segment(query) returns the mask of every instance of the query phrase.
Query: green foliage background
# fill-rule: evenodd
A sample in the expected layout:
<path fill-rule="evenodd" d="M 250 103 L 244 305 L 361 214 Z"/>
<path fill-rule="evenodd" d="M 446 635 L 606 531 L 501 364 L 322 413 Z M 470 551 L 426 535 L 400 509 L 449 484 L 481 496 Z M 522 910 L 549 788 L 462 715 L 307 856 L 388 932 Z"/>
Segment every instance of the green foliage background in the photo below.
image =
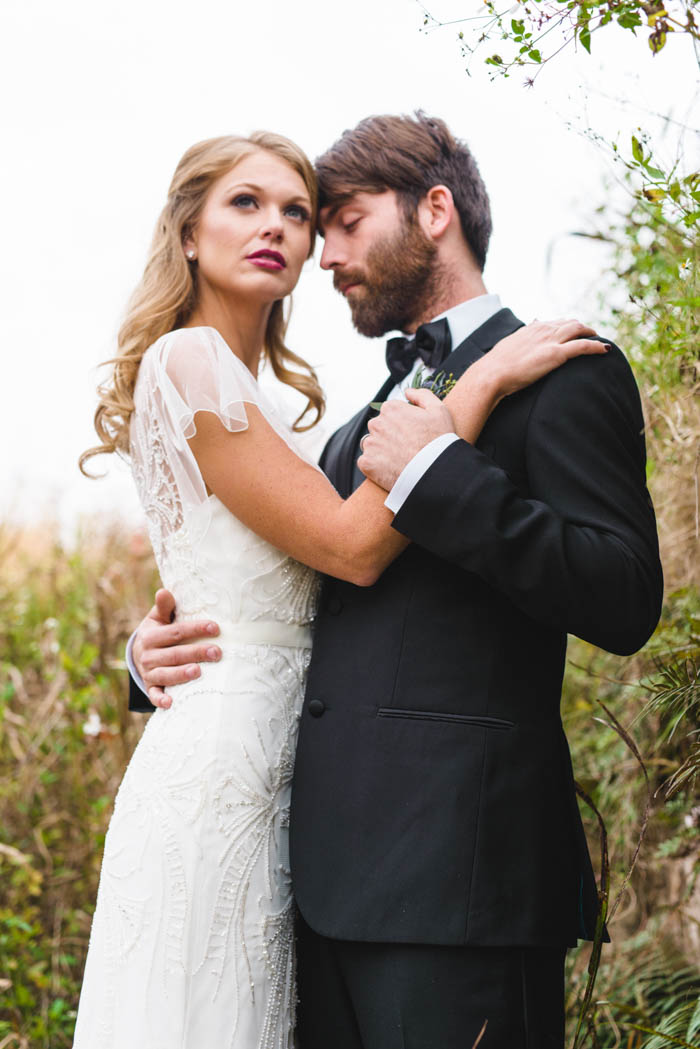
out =
<path fill-rule="evenodd" d="M 700 1046 L 700 795 L 697 784 L 700 765 L 700 635 L 698 466 L 700 461 L 700 291 L 698 287 L 699 173 L 683 170 L 681 158 L 667 171 L 656 163 L 648 138 L 632 138 L 627 156 L 620 156 L 623 209 L 606 204 L 599 209 L 591 235 L 612 245 L 610 268 L 604 286 L 611 330 L 627 352 L 637 376 L 645 409 L 649 484 L 656 506 L 666 586 L 664 610 L 657 632 L 642 652 L 626 662 L 577 641 L 571 643 L 564 699 L 565 720 L 577 774 L 606 821 L 610 851 L 613 897 L 633 864 L 646 806 L 649 818 L 645 840 L 611 928 L 613 943 L 605 948 L 592 1005 L 586 1017 L 584 1045 L 654 1049 L 664 1045 Z M 580 1008 L 587 947 L 571 960 L 571 1014 Z M 601 703 L 627 728 L 642 756 L 648 782 L 628 745 L 610 725 Z M 588 814 L 589 834 L 597 830 Z"/>

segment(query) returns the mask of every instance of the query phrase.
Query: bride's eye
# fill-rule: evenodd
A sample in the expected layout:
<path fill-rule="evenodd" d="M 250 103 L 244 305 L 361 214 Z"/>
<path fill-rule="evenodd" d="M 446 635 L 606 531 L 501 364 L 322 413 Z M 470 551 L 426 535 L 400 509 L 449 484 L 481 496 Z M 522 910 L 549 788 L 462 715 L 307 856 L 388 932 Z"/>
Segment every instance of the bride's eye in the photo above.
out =
<path fill-rule="evenodd" d="M 232 199 L 231 204 L 244 209 L 250 209 L 251 206 L 257 206 L 257 201 L 251 194 L 239 194 Z"/>
<path fill-rule="evenodd" d="M 301 222 L 308 222 L 310 219 L 310 214 L 308 209 L 298 204 L 288 205 L 285 212 L 291 217 Z"/>

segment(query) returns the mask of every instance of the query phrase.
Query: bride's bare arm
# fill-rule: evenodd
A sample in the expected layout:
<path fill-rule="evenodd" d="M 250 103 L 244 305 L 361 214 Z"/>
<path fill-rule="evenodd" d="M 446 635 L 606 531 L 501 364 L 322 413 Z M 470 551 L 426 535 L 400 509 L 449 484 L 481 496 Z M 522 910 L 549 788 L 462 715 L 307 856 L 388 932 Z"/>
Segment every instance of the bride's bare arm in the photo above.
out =
<path fill-rule="evenodd" d="M 392 560 L 404 549 L 408 542 L 390 526 L 394 515 L 384 507 L 386 493 L 370 481 L 365 481 L 349 499 L 343 500 L 321 472 L 297 456 L 267 422 L 256 407 L 248 406 L 248 429 L 231 434 L 213 413 L 199 412 L 196 416 L 197 433 L 189 442 L 207 487 L 237 518 L 258 535 L 302 562 L 322 572 L 361 586 L 371 585 Z"/>

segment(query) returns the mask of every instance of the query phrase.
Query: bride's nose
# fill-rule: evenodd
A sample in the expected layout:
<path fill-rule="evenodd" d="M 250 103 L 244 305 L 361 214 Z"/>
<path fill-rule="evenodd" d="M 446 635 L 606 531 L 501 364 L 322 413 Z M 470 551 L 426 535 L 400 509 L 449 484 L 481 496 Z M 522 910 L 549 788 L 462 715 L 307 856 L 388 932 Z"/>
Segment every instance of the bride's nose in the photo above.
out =
<path fill-rule="evenodd" d="M 260 236 L 264 239 L 281 241 L 283 235 L 283 226 L 281 214 L 270 214 L 266 216 L 263 226 L 260 231 Z"/>

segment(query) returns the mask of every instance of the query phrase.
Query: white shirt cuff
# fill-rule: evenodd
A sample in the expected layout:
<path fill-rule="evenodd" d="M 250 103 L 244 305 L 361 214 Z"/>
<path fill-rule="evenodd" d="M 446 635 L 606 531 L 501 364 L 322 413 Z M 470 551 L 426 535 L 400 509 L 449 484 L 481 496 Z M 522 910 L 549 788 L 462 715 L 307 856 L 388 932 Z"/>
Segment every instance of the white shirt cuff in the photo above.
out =
<path fill-rule="evenodd" d="M 433 440 L 422 448 L 409 462 L 400 474 L 385 501 L 385 506 L 395 514 L 399 511 L 415 486 L 442 452 L 459 438 L 457 434 L 453 432 L 443 434 Z"/>
<path fill-rule="evenodd" d="M 136 631 L 134 631 L 127 641 L 125 656 L 126 664 L 130 675 L 137 687 L 147 696 L 147 689 L 142 679 L 135 666 L 132 653 L 133 644 L 136 636 Z"/>

